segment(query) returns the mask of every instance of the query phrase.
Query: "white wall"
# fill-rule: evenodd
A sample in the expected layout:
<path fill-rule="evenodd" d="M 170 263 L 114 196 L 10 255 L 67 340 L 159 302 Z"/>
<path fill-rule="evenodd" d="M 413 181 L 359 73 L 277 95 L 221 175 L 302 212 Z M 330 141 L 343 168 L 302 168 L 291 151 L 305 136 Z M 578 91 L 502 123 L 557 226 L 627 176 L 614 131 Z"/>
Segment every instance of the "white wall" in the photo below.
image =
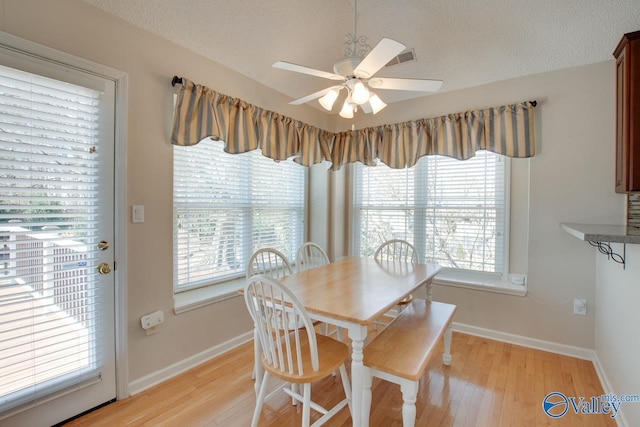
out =
<path fill-rule="evenodd" d="M 612 261 L 607 260 L 606 256 L 598 254 L 596 259 L 597 271 L 596 291 L 597 307 L 595 326 L 595 349 L 602 368 L 605 373 L 610 391 L 616 394 L 640 394 L 640 341 L 639 337 L 640 313 L 638 306 L 640 299 L 640 245 L 626 245 L 626 269 Z M 624 403 L 621 407 L 621 413 L 626 423 L 620 425 L 640 426 L 640 403 Z M 611 246 L 617 253 L 622 254 L 623 249 L 621 244 L 615 244 Z"/>
<path fill-rule="evenodd" d="M 595 297 L 595 265 L 593 260 L 594 248 L 570 236 L 558 227 L 563 222 L 604 223 L 623 223 L 624 196 L 614 194 L 614 177 L 615 69 L 612 61 L 535 75 L 453 92 L 447 92 L 409 101 L 400 105 L 392 104 L 376 116 L 375 121 L 396 122 L 536 99 L 539 103 L 535 110 L 537 153 L 531 160 L 516 159 L 512 162 L 511 261 L 512 273 L 527 273 L 529 295 L 525 297 L 511 296 L 459 288 L 436 286 L 433 293 L 436 299 L 458 304 L 456 321 L 474 326 L 590 349 L 594 346 L 594 315 L 598 302 Z M 587 317 L 572 315 L 572 298 L 585 298 L 590 306 Z M 360 117 L 358 127 L 374 125 L 370 117 Z"/>

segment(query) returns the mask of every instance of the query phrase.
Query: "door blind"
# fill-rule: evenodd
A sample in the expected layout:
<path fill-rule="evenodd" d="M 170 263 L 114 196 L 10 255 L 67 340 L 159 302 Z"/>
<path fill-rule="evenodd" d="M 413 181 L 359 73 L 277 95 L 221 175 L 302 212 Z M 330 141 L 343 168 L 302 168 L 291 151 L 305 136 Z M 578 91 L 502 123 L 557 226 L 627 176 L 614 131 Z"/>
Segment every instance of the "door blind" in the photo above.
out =
<path fill-rule="evenodd" d="M 47 393 L 96 378 L 97 357 L 95 320 L 97 303 L 94 293 L 97 285 L 94 252 L 98 211 L 97 141 L 99 132 L 99 100 L 100 92 L 9 68 L 0 65 L 0 326 L 0 411 L 34 400 Z"/>
<path fill-rule="evenodd" d="M 294 260 L 296 250 L 303 240 L 305 169 L 289 160 L 277 163 L 256 151 L 231 155 L 224 152 L 222 142 L 205 140 L 196 145 L 187 147 L 174 146 L 174 288 L 177 292 L 226 280 L 244 275 L 248 259 L 255 250 L 265 247 L 273 247 L 284 253 L 290 260 Z"/>
<path fill-rule="evenodd" d="M 507 201 L 505 185 L 507 171 L 506 158 L 491 152 L 481 151 L 475 157 L 463 161 L 441 156 L 423 157 L 414 168 L 397 170 L 383 165 L 368 167 L 359 164 L 355 166 L 354 209 L 355 214 L 354 235 L 355 253 L 364 256 L 371 256 L 382 242 L 395 238 L 407 240 L 415 245 L 419 253 L 428 261 L 437 263 L 445 267 L 503 273 L 505 256 L 507 213 Z"/>

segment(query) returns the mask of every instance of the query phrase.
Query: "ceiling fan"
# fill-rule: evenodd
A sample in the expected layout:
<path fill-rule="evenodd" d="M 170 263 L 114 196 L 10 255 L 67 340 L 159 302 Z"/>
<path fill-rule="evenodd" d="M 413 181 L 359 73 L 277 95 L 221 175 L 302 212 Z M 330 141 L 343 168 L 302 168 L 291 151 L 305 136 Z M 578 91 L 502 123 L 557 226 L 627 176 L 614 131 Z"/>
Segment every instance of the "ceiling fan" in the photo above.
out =
<path fill-rule="evenodd" d="M 442 85 L 442 80 L 375 77 L 373 76 L 390 61 L 406 49 L 404 44 L 388 38 L 383 38 L 372 50 L 367 43 L 366 37 L 356 35 L 357 0 L 354 0 L 354 28 L 353 35 L 347 35 L 345 46 L 345 58 L 335 63 L 333 69 L 333 73 L 323 71 L 284 61 L 275 62 L 272 67 L 319 77 L 341 82 L 335 85 L 290 102 L 293 105 L 300 105 L 318 98 L 321 106 L 330 112 L 336 100 L 343 89 L 347 90 L 347 95 L 339 115 L 344 118 L 352 118 L 359 106 L 365 113 L 371 113 L 375 114 L 387 106 L 378 95 L 370 89 L 395 90 L 432 93 L 438 91 Z"/>

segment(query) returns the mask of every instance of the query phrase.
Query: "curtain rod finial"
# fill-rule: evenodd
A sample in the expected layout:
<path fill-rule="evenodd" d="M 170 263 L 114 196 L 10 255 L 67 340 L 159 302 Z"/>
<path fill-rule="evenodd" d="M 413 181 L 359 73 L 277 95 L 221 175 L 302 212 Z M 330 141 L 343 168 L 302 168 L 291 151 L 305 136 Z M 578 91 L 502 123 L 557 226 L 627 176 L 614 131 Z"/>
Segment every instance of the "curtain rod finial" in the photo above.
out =
<path fill-rule="evenodd" d="M 174 86 L 179 83 L 180 84 L 184 83 L 182 78 L 175 75 L 174 75 L 171 82 L 171 85 Z"/>
<path fill-rule="evenodd" d="M 537 106 L 537 102 L 536 100 L 533 100 L 531 101 L 530 102 L 533 107 L 535 107 Z"/>

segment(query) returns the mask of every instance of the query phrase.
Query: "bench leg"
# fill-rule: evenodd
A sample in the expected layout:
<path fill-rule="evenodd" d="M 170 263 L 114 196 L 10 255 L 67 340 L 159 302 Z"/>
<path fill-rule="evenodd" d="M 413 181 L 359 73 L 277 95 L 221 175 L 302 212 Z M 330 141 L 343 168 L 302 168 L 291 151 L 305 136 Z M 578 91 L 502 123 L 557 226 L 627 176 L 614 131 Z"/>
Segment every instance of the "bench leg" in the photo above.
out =
<path fill-rule="evenodd" d="M 452 330 L 452 329 L 451 325 L 449 325 L 446 330 L 444 334 L 444 346 L 443 363 L 447 366 L 451 364 L 452 357 L 450 352 L 451 348 Z"/>
<path fill-rule="evenodd" d="M 373 373 L 371 369 L 365 366 L 363 375 L 362 394 L 362 426 L 369 426 L 370 409 L 371 405 L 372 397 L 371 387 L 372 385 Z"/>
<path fill-rule="evenodd" d="M 401 388 L 403 400 L 402 413 L 403 427 L 414 427 L 416 416 L 416 405 L 418 386 L 418 381 L 412 381 L 403 379 L 401 382 Z"/>

